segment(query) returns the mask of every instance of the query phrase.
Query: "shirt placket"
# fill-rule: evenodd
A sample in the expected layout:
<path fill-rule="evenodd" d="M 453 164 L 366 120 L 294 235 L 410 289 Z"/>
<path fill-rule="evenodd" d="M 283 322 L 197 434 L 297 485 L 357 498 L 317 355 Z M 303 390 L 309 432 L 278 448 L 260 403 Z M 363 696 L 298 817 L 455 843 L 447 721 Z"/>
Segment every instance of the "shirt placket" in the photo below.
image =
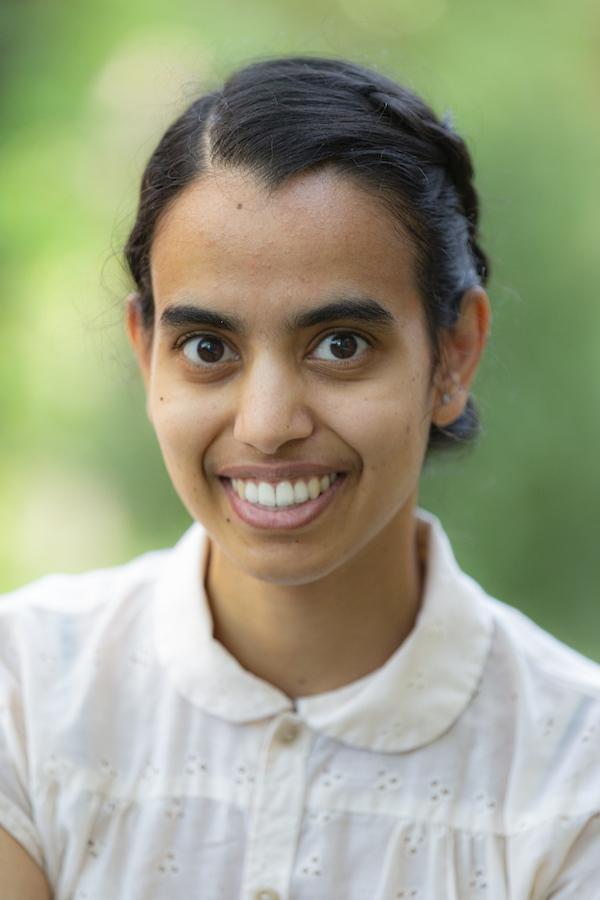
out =
<path fill-rule="evenodd" d="M 255 793 L 251 812 L 242 885 L 242 900 L 288 900 L 291 877 L 296 854 L 304 807 L 307 757 L 314 735 L 297 715 L 283 712 L 270 723 L 261 749 Z"/>

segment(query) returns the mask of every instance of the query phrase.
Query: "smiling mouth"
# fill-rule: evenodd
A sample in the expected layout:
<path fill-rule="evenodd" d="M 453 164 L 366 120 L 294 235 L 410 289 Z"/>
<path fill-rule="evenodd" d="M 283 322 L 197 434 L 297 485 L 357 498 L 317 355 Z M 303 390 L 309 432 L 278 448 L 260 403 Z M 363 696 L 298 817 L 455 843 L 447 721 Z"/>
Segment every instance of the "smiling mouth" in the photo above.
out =
<path fill-rule="evenodd" d="M 334 471 L 330 474 L 292 479 L 286 479 L 275 482 L 253 479 L 235 478 L 227 479 L 240 499 L 260 508 L 273 510 L 286 509 L 303 505 L 311 500 L 315 500 L 327 491 L 340 475 Z"/>
<path fill-rule="evenodd" d="M 273 482 L 261 481 L 255 479 L 220 477 L 231 506 L 239 519 L 253 528 L 285 530 L 297 528 L 307 525 L 321 515 L 333 502 L 346 480 L 346 473 L 333 472 L 327 475 L 315 476 Z"/>

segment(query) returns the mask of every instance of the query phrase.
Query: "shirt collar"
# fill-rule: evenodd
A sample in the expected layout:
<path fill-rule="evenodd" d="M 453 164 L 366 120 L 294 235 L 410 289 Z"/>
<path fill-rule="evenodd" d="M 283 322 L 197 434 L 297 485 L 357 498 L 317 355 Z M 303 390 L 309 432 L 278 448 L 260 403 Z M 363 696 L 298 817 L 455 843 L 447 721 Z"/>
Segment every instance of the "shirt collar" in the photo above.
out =
<path fill-rule="evenodd" d="M 222 645 L 214 639 L 212 617 L 200 574 L 205 571 L 209 544 L 206 534 L 198 523 L 192 526 L 168 555 L 156 585 L 154 601 L 154 622 L 158 659 L 181 694 L 208 713 L 236 723 L 253 721 L 294 710 L 311 728 L 353 746 L 384 752 L 408 751 L 429 743 L 447 731 L 468 704 L 480 681 L 491 642 L 492 617 L 482 589 L 458 568 L 448 539 L 437 518 L 419 509 L 419 525 L 426 549 L 426 571 L 423 601 L 412 631 L 389 659 L 376 671 L 339 689 L 293 701 L 282 691 L 244 669 Z"/>

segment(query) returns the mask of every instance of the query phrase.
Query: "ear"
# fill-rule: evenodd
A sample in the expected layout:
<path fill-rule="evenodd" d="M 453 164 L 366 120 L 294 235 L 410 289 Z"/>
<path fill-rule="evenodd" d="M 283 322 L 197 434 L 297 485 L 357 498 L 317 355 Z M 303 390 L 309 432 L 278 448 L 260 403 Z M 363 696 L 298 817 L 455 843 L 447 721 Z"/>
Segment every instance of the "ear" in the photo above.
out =
<path fill-rule="evenodd" d="M 441 357 L 434 381 L 435 387 L 432 423 L 440 427 L 446 427 L 459 418 L 465 408 L 468 398 L 471 384 L 474 378 L 489 333 L 491 313 L 488 295 L 482 287 L 477 286 L 468 290 L 462 297 L 459 316 L 455 325 L 445 333 L 442 340 Z"/>
<path fill-rule="evenodd" d="M 149 382 L 151 367 L 153 332 L 144 322 L 140 294 L 132 293 L 127 296 L 126 305 L 126 328 L 129 341 L 137 360 L 144 382 L 147 390 Z"/>

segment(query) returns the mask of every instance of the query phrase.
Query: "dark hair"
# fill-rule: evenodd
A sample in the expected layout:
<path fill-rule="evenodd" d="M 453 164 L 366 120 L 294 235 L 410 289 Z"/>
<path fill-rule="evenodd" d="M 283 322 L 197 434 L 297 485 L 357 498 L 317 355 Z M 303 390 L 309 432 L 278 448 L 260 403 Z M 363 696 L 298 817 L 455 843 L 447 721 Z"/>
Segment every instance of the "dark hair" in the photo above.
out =
<path fill-rule="evenodd" d="M 422 294 L 435 363 L 439 361 L 442 331 L 456 324 L 463 292 L 476 285 L 485 285 L 489 272 L 488 259 L 478 243 L 479 201 L 473 182 L 473 167 L 467 147 L 446 118 L 440 121 L 430 107 L 411 91 L 380 74 L 345 60 L 305 57 L 263 60 L 234 72 L 221 88 L 196 99 L 166 131 L 144 170 L 137 217 L 125 247 L 125 257 L 138 291 L 146 327 L 153 327 L 154 309 L 150 271 L 150 251 L 158 220 L 182 190 L 212 165 L 248 168 L 272 190 L 295 174 L 327 165 L 345 173 L 379 197 L 411 235 L 415 246 L 418 283 Z M 447 428 L 431 427 L 428 449 L 472 442 L 479 432 L 479 417 L 471 396 L 464 413 Z"/>

